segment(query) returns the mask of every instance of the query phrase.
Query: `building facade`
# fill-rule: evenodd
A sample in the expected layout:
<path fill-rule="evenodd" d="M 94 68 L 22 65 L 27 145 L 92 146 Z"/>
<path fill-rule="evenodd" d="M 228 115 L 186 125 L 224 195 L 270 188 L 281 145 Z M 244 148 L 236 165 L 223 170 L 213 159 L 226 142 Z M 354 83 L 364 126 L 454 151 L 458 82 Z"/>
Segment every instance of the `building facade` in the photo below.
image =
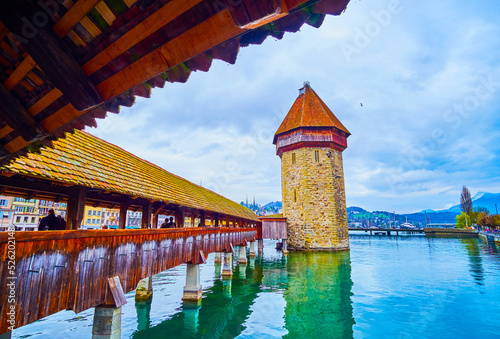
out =
<path fill-rule="evenodd" d="M 281 159 L 283 216 L 287 218 L 288 228 L 288 244 L 290 249 L 301 250 L 349 250 L 349 243 L 344 181 L 342 152 L 347 146 L 347 139 L 349 132 L 307 83 L 299 91 L 299 95 L 275 135 L 273 143 L 277 146 L 277 154 Z"/>

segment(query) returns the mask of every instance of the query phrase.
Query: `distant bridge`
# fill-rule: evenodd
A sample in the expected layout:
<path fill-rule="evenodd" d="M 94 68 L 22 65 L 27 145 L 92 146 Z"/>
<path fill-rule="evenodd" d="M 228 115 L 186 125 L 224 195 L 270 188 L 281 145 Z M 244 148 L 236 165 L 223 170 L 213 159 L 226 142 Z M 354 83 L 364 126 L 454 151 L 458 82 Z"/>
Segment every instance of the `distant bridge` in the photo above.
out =
<path fill-rule="evenodd" d="M 382 233 L 386 233 L 387 235 L 391 235 L 391 233 L 396 233 L 397 236 L 401 232 L 414 234 L 412 233 L 425 233 L 423 229 L 403 229 L 405 228 L 399 229 L 378 228 L 348 228 L 349 231 L 361 231 L 370 232 L 370 235 L 374 235 L 372 234 L 375 233 L 375 235 Z"/>

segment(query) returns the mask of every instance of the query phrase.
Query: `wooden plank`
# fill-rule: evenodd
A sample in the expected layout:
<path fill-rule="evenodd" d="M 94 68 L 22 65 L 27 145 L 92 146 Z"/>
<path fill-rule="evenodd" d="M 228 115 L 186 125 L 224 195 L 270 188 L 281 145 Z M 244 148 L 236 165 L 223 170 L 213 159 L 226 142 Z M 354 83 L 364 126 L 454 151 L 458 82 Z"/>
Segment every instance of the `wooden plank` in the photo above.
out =
<path fill-rule="evenodd" d="M 143 21 L 138 24 L 121 37 L 82 66 L 89 75 L 95 72 L 126 51 L 161 28 L 174 19 L 186 11 L 202 1 L 203 0 L 173 0 L 152 14 Z"/>
<path fill-rule="evenodd" d="M 235 25 L 228 10 L 224 10 L 165 44 L 132 64 L 101 83 L 97 86 L 106 101 L 150 79 L 166 70 L 175 66 L 191 58 L 246 31 Z"/>
<path fill-rule="evenodd" d="M 32 70 L 35 66 L 36 64 L 32 57 L 28 55 L 14 71 L 4 83 L 4 86 L 10 91 Z"/>
<path fill-rule="evenodd" d="M 56 34 L 61 38 L 65 36 L 69 31 L 87 15 L 89 11 L 93 9 L 101 0 L 78 0 L 58 22 L 54 25 L 53 29 Z"/>
<path fill-rule="evenodd" d="M 98 4 L 97 5 L 95 8 L 98 12 L 103 18 L 107 23 L 107 24 L 111 26 L 114 21 L 115 19 L 116 21 L 116 17 L 106 4 L 104 1 L 103 1 Z"/>
<path fill-rule="evenodd" d="M 4 126 L 4 127 L 0 129 L 0 139 L 6 136 L 15 129 L 13 129 L 13 128 L 8 125 Z"/>
<path fill-rule="evenodd" d="M 62 92 L 59 89 L 55 88 L 54 89 L 50 91 L 43 97 L 31 106 L 28 108 L 28 112 L 33 116 L 37 115 L 39 113 L 46 108 L 56 100 L 60 98 L 62 96 Z"/>
<path fill-rule="evenodd" d="M 51 115 L 43 120 L 39 123 L 50 133 L 67 124 L 92 110 L 88 110 L 80 111 L 74 108 L 72 104 L 68 104 Z"/>

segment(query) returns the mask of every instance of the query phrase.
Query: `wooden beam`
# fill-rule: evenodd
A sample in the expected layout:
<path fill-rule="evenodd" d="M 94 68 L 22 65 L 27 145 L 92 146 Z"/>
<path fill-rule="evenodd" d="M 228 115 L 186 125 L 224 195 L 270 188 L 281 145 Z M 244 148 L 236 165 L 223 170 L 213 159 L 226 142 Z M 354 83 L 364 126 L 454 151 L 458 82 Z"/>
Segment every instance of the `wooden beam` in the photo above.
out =
<path fill-rule="evenodd" d="M 75 229 L 79 228 L 84 217 L 84 213 L 85 203 L 87 191 L 87 187 L 81 186 L 75 186 L 71 188 L 72 194 L 70 194 L 68 198 L 67 213 L 67 220 L 66 229 L 68 230 Z"/>
<path fill-rule="evenodd" d="M 36 122 L 17 99 L 9 92 L 5 86 L 0 84 L 0 119 L 4 120 L 8 125 L 19 133 L 28 142 L 46 135 L 46 133 Z"/>
<path fill-rule="evenodd" d="M 206 215 L 205 217 L 205 212 L 206 211 L 202 210 L 200 212 L 200 221 L 201 227 L 205 227 L 205 221 Z"/>
<path fill-rule="evenodd" d="M 4 83 L 4 86 L 10 91 L 32 70 L 35 66 L 36 64 L 32 57 L 28 55 L 16 68 Z"/>
<path fill-rule="evenodd" d="M 172 0 L 131 29 L 121 37 L 111 44 L 81 67 L 90 75 L 106 65 L 117 57 L 161 28 L 182 14 L 202 1 L 203 0 Z"/>
<path fill-rule="evenodd" d="M 27 21 L 25 17 L 32 18 L 39 13 L 46 14 L 42 8 L 30 2 L 24 1 L 4 1 L 0 3 L 0 18 L 9 29 L 14 34 L 25 50 L 32 58 L 49 79 L 65 96 L 73 105 L 77 109 L 81 111 L 103 103 L 102 96 L 79 64 L 69 52 L 61 44 L 59 37 L 47 25 L 40 27 L 33 24 Z"/>
<path fill-rule="evenodd" d="M 231 16 L 228 10 L 224 10 L 191 29 L 168 42 L 104 81 L 97 86 L 105 100 L 115 97 L 169 69 L 197 55 L 246 31 L 235 25 Z"/>
<path fill-rule="evenodd" d="M 78 23 L 102 0 L 78 0 L 58 22 L 54 25 L 53 30 L 59 37 L 63 37 Z"/>
<path fill-rule="evenodd" d="M 219 227 L 220 220 L 219 217 L 220 219 L 219 213 L 216 213 L 215 216 L 215 225 L 213 226 L 218 227 Z"/>
<path fill-rule="evenodd" d="M 152 202 L 148 201 L 142 205 L 142 217 L 141 228 L 151 228 L 151 222 L 152 206 Z"/>
<path fill-rule="evenodd" d="M 38 192 L 36 191 L 31 191 L 29 192 L 28 192 L 26 196 L 26 200 L 28 200 L 28 201 L 32 199 L 33 199 L 34 195 L 35 197 Z"/>
<path fill-rule="evenodd" d="M 121 229 L 125 229 L 126 225 L 127 213 L 129 206 L 130 208 L 131 200 L 128 198 L 123 198 L 123 200 L 120 204 L 119 220 L 119 224 L 118 228 Z"/>
<path fill-rule="evenodd" d="M 152 227 L 150 228 L 158 228 L 159 215 L 158 213 L 154 213 L 153 216 Z"/>
<path fill-rule="evenodd" d="M 45 183 L 41 183 L 34 180 L 28 180 L 25 178 L 21 179 L 14 177 L 7 177 L 0 174 L 0 185 L 5 187 L 18 188 L 24 189 L 32 191 L 33 190 L 40 192 L 62 195 L 66 196 L 71 193 L 70 189 L 66 187 L 57 186 L 53 186 L 49 184 Z"/>
<path fill-rule="evenodd" d="M 175 217 L 176 227 L 181 228 L 185 227 L 184 226 L 185 216 L 185 210 L 184 208 L 179 206 L 176 211 Z"/>

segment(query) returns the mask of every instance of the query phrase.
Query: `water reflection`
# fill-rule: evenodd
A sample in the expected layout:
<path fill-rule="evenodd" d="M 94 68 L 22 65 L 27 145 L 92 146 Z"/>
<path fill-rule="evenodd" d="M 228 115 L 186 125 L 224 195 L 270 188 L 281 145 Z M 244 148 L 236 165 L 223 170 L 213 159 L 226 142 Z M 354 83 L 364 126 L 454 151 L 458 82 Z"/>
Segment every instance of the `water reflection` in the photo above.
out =
<path fill-rule="evenodd" d="M 152 299 L 147 300 L 149 301 L 143 302 L 136 302 L 135 304 L 137 315 L 137 328 L 140 332 L 140 330 L 144 330 L 150 328 L 150 316 Z"/>
<path fill-rule="evenodd" d="M 460 242 L 465 245 L 469 259 L 470 273 L 477 285 L 484 285 L 484 270 L 482 262 L 481 251 L 477 239 L 469 238 L 467 239 L 461 239 Z"/>
<path fill-rule="evenodd" d="M 284 294 L 286 302 L 285 319 L 285 325 L 288 332 L 287 338 L 352 338 L 354 321 L 351 297 L 352 282 L 351 277 L 350 252 L 298 252 L 290 253 L 287 264 L 288 280 L 287 287 Z"/>

